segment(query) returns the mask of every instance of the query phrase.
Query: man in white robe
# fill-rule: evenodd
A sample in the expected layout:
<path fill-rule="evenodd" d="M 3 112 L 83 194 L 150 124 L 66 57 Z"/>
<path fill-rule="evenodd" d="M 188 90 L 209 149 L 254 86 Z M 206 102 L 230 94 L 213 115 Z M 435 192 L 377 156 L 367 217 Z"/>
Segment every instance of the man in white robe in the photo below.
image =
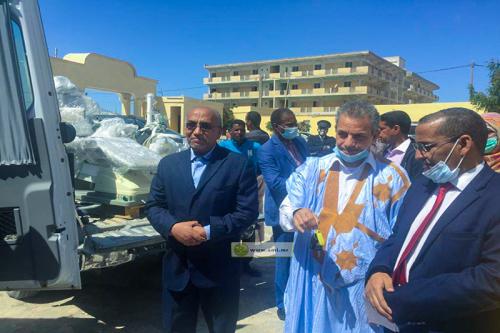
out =
<path fill-rule="evenodd" d="M 285 294 L 285 308 L 286 314 L 285 333 L 334 332 L 382 332 L 381 328 L 369 324 L 366 316 L 364 294 L 364 277 L 370 263 L 380 245 L 392 232 L 398 210 L 410 183 L 404 170 L 387 160 L 378 160 L 370 152 L 370 147 L 377 136 L 379 116 L 375 108 L 366 102 L 352 101 L 343 105 L 337 113 L 336 126 L 337 146 L 333 153 L 320 158 L 310 158 L 292 174 L 287 183 L 288 196 L 280 207 L 280 224 L 285 231 L 295 231 L 294 246 L 289 278 Z"/>

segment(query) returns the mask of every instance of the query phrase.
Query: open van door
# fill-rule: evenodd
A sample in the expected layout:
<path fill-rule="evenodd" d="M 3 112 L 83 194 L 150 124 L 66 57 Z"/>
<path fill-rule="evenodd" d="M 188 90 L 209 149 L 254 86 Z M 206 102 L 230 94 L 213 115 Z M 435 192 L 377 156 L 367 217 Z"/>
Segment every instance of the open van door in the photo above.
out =
<path fill-rule="evenodd" d="M 81 288 L 77 250 L 78 236 L 73 191 L 67 155 L 63 143 L 59 112 L 48 53 L 38 5 L 35 0 L 0 0 L 0 290 L 33 290 Z"/>

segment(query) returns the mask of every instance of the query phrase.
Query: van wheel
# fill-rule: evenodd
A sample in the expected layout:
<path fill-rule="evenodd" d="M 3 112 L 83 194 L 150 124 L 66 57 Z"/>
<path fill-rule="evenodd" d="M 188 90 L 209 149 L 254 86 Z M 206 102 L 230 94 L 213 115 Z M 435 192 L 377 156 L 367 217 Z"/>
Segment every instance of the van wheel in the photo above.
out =
<path fill-rule="evenodd" d="M 39 291 L 27 290 L 13 290 L 11 291 L 7 291 L 8 296 L 14 299 L 21 300 L 29 298 L 34 296 L 39 293 L 37 292 Z"/>

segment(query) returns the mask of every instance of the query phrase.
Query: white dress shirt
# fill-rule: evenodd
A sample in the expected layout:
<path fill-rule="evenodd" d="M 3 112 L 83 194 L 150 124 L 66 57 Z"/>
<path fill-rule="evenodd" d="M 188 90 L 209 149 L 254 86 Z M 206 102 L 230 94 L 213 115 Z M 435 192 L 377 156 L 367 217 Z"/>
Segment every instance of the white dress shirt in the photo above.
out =
<path fill-rule="evenodd" d="M 459 195 L 470 183 L 484 167 L 484 162 L 462 174 L 453 181 L 449 182 L 453 185 L 447 192 L 440 207 L 434 216 L 431 222 L 420 239 L 413 252 L 407 259 L 406 272 L 406 281 L 410 281 L 409 273 L 427 238 L 441 216 Z M 431 196 L 426 202 L 422 209 L 413 222 L 398 256 L 394 270 L 398 264 L 404 250 L 408 244 L 411 238 L 430 211 L 436 200 L 439 186 Z"/>
<path fill-rule="evenodd" d="M 393 149 L 388 152 L 385 156 L 388 159 L 398 165 L 400 165 L 403 159 L 405 154 L 411 143 L 411 140 L 408 138 L 399 145 Z"/>
<path fill-rule="evenodd" d="M 337 157 L 334 158 L 332 164 L 339 163 L 340 168 L 339 173 L 339 185 L 338 212 L 341 214 L 347 204 L 356 184 L 359 180 L 366 163 L 368 163 L 372 169 L 376 169 L 376 162 L 371 152 L 366 159 L 358 167 L 347 167 L 343 161 Z M 283 230 L 288 232 L 291 231 L 295 231 L 295 227 L 293 221 L 293 212 L 298 209 L 304 207 L 293 207 L 287 195 L 280 206 L 280 224 Z"/>

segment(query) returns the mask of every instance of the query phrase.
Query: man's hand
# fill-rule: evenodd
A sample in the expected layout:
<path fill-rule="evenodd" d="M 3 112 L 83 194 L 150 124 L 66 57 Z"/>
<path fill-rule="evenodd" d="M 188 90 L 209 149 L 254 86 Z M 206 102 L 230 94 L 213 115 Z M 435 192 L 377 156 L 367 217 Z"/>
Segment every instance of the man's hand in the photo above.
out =
<path fill-rule="evenodd" d="M 383 295 L 383 291 L 393 292 L 394 290 L 393 286 L 392 279 L 388 274 L 379 272 L 372 275 L 368 281 L 365 287 L 365 295 L 373 307 L 383 316 L 392 321 L 392 311 L 385 300 Z"/>
<path fill-rule="evenodd" d="M 300 232 L 302 233 L 306 230 L 309 230 L 317 228 L 318 224 L 318 220 L 317 218 L 310 209 L 306 208 L 301 208 L 294 212 L 293 219 L 294 224 L 296 229 Z"/>
<path fill-rule="evenodd" d="M 204 227 L 200 225 L 197 225 L 193 227 L 194 234 L 195 233 L 199 239 L 202 239 L 202 241 L 206 241 L 207 239 L 207 235 Z"/>
<path fill-rule="evenodd" d="M 202 226 L 196 221 L 187 221 L 185 222 L 179 222 L 174 224 L 171 230 L 171 233 L 174 238 L 181 243 L 186 246 L 195 246 L 200 244 L 206 240 L 206 235 L 204 230 Z M 199 230 L 201 227 L 202 231 Z"/>

